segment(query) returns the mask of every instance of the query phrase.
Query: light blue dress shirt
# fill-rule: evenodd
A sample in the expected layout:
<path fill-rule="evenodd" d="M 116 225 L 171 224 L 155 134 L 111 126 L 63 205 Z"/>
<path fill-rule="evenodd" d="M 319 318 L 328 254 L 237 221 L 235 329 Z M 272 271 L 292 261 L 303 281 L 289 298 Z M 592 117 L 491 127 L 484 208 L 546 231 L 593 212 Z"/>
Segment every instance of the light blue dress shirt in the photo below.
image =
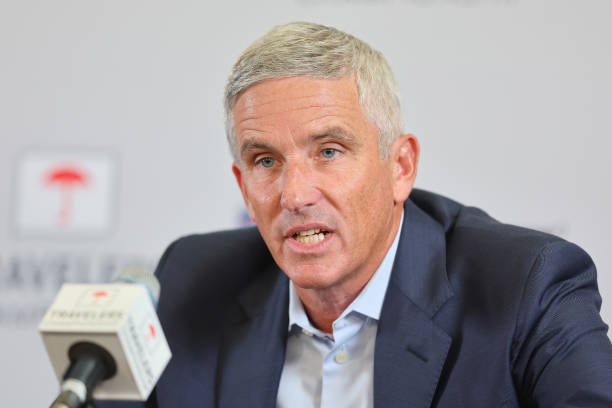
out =
<path fill-rule="evenodd" d="M 277 399 L 277 408 L 373 408 L 373 384 L 374 354 L 377 325 L 395 257 L 402 223 L 392 244 L 381 264 L 373 276 L 358 296 L 332 325 L 334 331 L 331 335 L 320 331 L 311 324 L 292 282 L 289 283 L 289 333 L 285 358 Z"/>

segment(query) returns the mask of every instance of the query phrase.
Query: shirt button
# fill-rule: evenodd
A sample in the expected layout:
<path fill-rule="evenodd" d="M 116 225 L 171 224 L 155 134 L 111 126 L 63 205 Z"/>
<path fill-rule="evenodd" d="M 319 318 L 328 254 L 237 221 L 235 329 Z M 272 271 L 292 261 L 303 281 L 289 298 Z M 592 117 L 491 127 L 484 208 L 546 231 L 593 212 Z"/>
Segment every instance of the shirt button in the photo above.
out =
<path fill-rule="evenodd" d="M 335 360 L 338 364 L 342 364 L 346 362 L 348 359 L 348 354 L 344 351 L 339 351 L 335 356 Z"/>
<path fill-rule="evenodd" d="M 306 329 L 302 329 L 303 334 L 307 335 L 305 336 L 313 337 L 313 333 L 309 331 Z"/>

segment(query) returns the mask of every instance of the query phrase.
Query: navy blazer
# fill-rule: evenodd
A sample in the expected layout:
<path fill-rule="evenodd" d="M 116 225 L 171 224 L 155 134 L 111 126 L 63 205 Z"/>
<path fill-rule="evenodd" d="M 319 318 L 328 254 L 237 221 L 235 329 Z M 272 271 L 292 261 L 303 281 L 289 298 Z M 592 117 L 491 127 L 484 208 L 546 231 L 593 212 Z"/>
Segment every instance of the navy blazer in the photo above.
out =
<path fill-rule="evenodd" d="M 374 404 L 376 408 L 477 407 L 612 407 L 612 347 L 599 312 L 601 301 L 597 288 L 595 267 L 588 255 L 577 246 L 550 235 L 497 222 L 482 211 L 424 191 L 414 190 L 404 207 L 404 219 L 399 243 L 378 326 L 374 366 Z M 229 407 L 274 408 L 284 359 L 288 322 L 288 279 L 275 264 L 256 228 L 191 236 L 174 241 L 162 257 L 157 272 L 162 288 L 158 312 L 174 356 L 147 405 L 161 408 Z"/>

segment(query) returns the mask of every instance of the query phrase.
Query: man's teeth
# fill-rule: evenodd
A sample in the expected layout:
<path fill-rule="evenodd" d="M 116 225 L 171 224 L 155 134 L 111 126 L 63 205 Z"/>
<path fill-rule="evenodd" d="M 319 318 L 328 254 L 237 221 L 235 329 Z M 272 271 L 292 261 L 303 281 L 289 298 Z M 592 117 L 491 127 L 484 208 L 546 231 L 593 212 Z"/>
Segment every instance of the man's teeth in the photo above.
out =
<path fill-rule="evenodd" d="M 325 233 L 324 233 L 319 229 L 310 229 L 312 230 L 302 231 L 298 232 L 295 236 L 295 238 L 298 242 L 306 244 L 312 244 L 317 243 L 323 241 L 325 237 Z"/>
<path fill-rule="evenodd" d="M 306 236 L 318 233 L 320 232 L 320 229 L 312 229 L 310 230 L 305 231 L 301 231 L 297 234 L 300 236 Z"/>

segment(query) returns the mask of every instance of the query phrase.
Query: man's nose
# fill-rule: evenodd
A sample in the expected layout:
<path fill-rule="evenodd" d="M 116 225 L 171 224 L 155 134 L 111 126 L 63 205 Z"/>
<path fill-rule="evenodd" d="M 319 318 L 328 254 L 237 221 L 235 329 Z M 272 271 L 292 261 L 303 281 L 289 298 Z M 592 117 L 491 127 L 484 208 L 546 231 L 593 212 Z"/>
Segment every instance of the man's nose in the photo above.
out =
<path fill-rule="evenodd" d="M 288 164 L 285 169 L 283 179 L 280 204 L 282 208 L 292 212 L 296 212 L 313 205 L 321 198 L 321 191 L 315 186 L 314 179 L 312 172 L 307 165 L 302 165 Z"/>

